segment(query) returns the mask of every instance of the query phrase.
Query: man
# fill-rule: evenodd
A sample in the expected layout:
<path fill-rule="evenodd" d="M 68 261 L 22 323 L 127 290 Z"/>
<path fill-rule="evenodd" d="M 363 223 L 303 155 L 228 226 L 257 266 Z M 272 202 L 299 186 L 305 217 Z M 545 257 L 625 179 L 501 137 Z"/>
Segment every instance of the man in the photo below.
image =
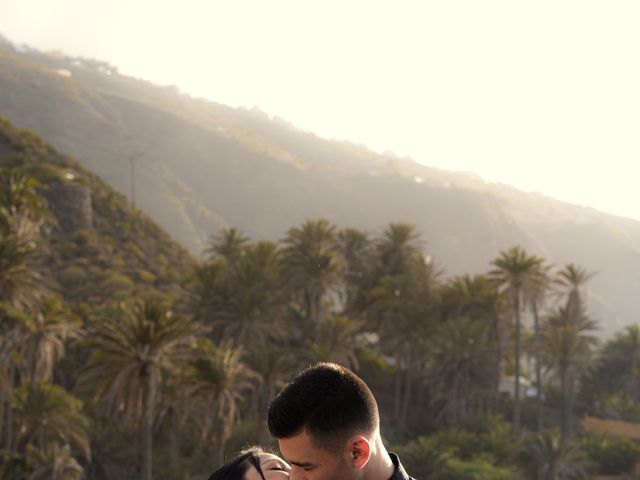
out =
<path fill-rule="evenodd" d="M 278 439 L 281 452 L 291 467 L 290 480 L 415 480 L 407 475 L 395 454 L 388 453 L 382 442 L 379 427 L 379 415 L 376 401 L 365 382 L 348 369 L 335 364 L 321 363 L 299 373 L 271 402 L 268 415 L 268 424 L 271 434 Z"/>

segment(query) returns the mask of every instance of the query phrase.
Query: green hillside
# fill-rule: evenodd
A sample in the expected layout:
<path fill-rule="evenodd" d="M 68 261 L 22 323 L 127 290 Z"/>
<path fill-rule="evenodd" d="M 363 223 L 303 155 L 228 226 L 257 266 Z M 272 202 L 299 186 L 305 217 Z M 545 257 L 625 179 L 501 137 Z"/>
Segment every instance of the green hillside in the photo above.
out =
<path fill-rule="evenodd" d="M 0 167 L 13 167 L 40 182 L 38 190 L 47 198 L 49 208 L 54 214 L 46 236 L 45 255 L 42 259 L 47 285 L 71 304 L 90 309 L 121 299 L 159 295 L 177 298 L 183 294 L 187 270 L 193 261 L 188 253 L 145 214 L 130 207 L 125 197 L 115 192 L 98 177 L 79 165 L 76 161 L 58 153 L 29 131 L 14 129 L 7 120 L 0 119 Z"/>

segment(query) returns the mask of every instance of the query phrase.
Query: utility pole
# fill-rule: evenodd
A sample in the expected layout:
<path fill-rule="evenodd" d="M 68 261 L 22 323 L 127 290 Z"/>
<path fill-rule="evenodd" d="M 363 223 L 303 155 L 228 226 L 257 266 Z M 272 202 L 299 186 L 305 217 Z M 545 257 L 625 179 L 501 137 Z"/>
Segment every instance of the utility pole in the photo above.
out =
<path fill-rule="evenodd" d="M 131 192 L 131 203 L 133 208 L 135 209 L 136 205 L 135 198 L 135 159 L 136 155 L 132 154 L 130 157 L 130 162 Z"/>
<path fill-rule="evenodd" d="M 136 206 L 136 165 L 137 161 L 143 159 L 149 150 L 150 146 L 128 135 L 126 136 L 127 142 L 125 153 L 123 151 L 123 158 L 128 158 L 129 162 L 130 190 L 130 204 L 135 210 Z"/>

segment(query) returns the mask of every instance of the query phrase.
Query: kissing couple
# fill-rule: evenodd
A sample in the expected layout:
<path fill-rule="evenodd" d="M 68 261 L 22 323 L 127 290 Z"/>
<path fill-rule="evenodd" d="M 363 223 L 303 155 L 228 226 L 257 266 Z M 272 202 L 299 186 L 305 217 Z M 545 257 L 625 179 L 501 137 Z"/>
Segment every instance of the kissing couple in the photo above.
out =
<path fill-rule="evenodd" d="M 365 382 L 349 369 L 333 363 L 320 363 L 297 374 L 271 402 L 268 413 L 268 426 L 272 436 L 276 438 L 283 458 L 254 447 L 247 449 L 221 467 L 210 476 L 208 480 L 415 480 L 406 473 L 396 455 L 387 451 L 382 442 L 378 408 L 375 398 Z"/>

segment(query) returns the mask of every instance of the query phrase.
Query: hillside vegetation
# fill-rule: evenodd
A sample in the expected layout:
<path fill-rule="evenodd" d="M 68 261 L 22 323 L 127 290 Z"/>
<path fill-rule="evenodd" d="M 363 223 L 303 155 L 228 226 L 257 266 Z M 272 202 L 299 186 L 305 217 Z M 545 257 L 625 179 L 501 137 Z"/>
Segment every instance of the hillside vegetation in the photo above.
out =
<path fill-rule="evenodd" d="M 45 233 L 41 247 L 42 270 L 48 288 L 57 293 L 66 301 L 79 307 L 96 308 L 119 299 L 152 295 L 159 295 L 177 298 L 183 295 L 188 269 L 193 260 L 183 247 L 173 240 L 146 215 L 131 207 L 124 196 L 114 191 L 99 178 L 82 167 L 74 160 L 58 153 L 31 132 L 15 130 L 6 120 L 0 119 L 0 167 L 11 168 L 35 181 L 51 212 L 43 228 Z"/>
<path fill-rule="evenodd" d="M 31 132 L 16 129 L 4 120 L 0 122 L 0 438 L 0 479 L 49 478 L 104 480 L 204 478 L 231 454 L 249 443 L 273 444 L 265 427 L 266 404 L 293 374 L 311 363 L 330 360 L 351 367 L 370 384 L 378 400 L 385 441 L 400 454 L 407 469 L 418 478 L 481 480 L 491 478 L 590 478 L 593 474 L 630 475 L 640 456 L 640 448 L 628 439 L 583 432 L 579 422 L 584 416 L 640 422 L 639 376 L 640 328 L 629 327 L 601 346 L 597 340 L 598 322 L 593 319 L 585 290 L 593 274 L 576 263 L 553 268 L 545 258 L 516 246 L 494 253 L 485 272 L 443 279 L 415 225 L 395 221 L 376 231 L 342 228 L 325 219 L 310 219 L 289 228 L 280 241 L 254 240 L 235 228 L 226 228 L 210 239 L 200 261 L 195 261 L 158 226 L 71 158 L 62 156 Z"/>

